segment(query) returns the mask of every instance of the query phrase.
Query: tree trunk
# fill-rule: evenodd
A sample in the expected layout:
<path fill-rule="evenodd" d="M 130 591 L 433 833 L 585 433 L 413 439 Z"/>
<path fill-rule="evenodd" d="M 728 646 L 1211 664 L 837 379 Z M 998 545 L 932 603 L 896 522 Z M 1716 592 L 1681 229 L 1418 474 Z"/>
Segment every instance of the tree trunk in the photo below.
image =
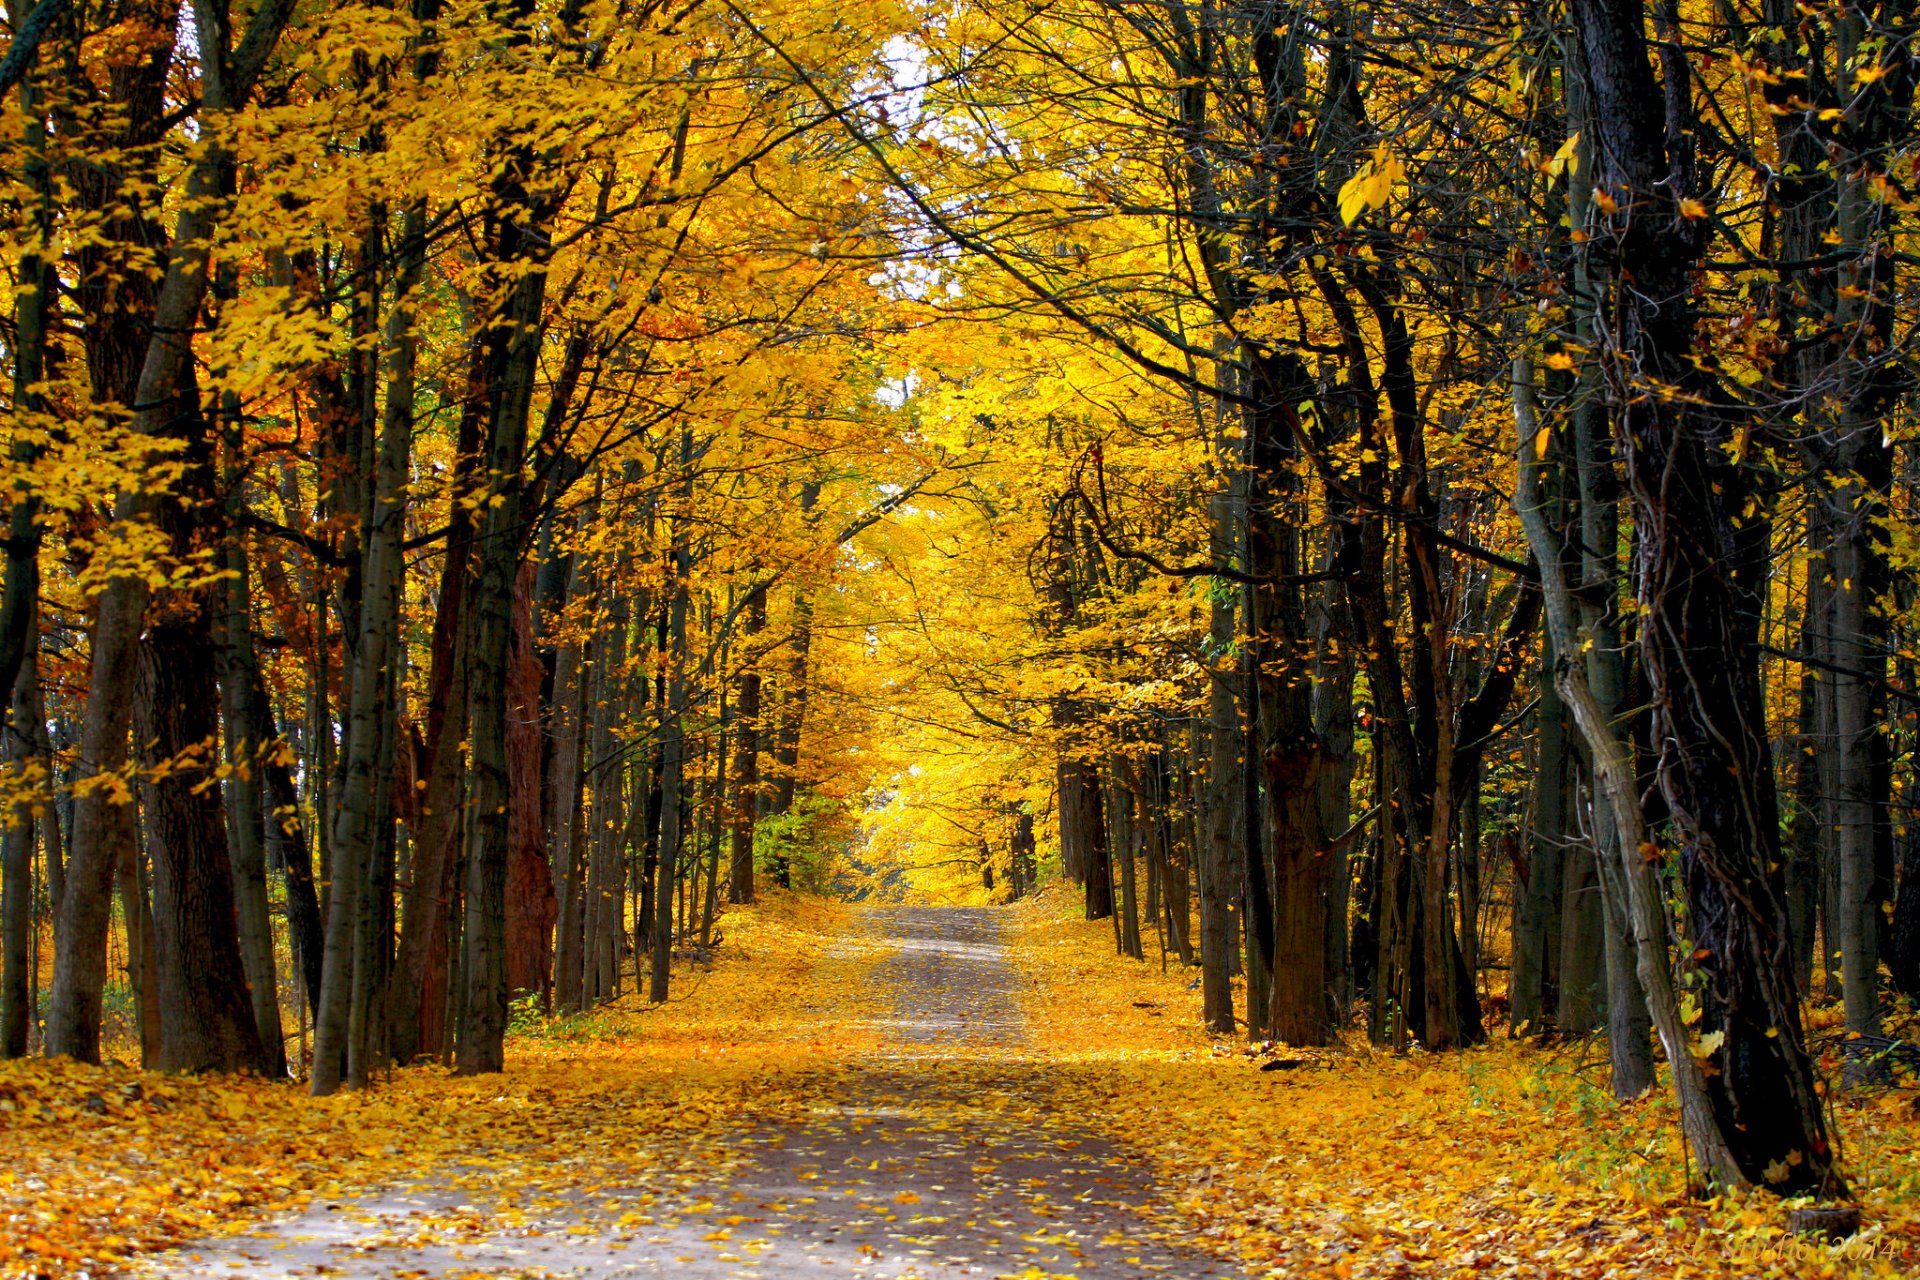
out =
<path fill-rule="evenodd" d="M 284 1038 L 281 1027 L 273 934 L 267 885 L 263 770 L 267 743 L 256 731 L 252 705 L 258 676 L 251 621 L 250 567 L 236 518 L 244 507 L 238 468 L 229 467 L 229 527 L 224 548 L 229 579 L 224 585 L 222 702 L 227 760 L 232 769 L 226 783 L 230 839 L 241 951 L 268 1074 L 277 1078 L 286 1074 Z"/>
<path fill-rule="evenodd" d="M 1144 957 L 1140 927 L 1137 884 L 1138 813 L 1133 804 L 1133 792 L 1116 778 L 1111 793 L 1115 821 L 1112 825 L 1116 840 L 1112 851 L 1119 863 L 1120 877 L 1119 918 L 1119 952 L 1129 958 L 1140 959 Z"/>
<path fill-rule="evenodd" d="M 1564 866 L 1568 860 L 1571 775 L 1567 714 L 1553 681 L 1557 659 L 1550 636 L 1543 643 L 1535 757 L 1532 774 L 1531 811 L 1524 875 L 1516 877 L 1517 905 L 1514 916 L 1510 981 L 1511 1025 L 1515 1034 L 1541 1034 L 1559 1013 L 1559 945 Z"/>
<path fill-rule="evenodd" d="M 28 1053 L 33 996 L 31 954 L 37 943 L 33 910 L 33 858 L 36 824 L 31 803 L 15 805 L 0 841 L 0 1058 L 22 1058 Z M 45 769 L 50 762 L 39 752 L 40 729 L 34 725 L 34 703 L 31 690 L 38 682 L 37 644 L 28 647 L 17 667 L 10 722 L 5 735 L 4 753 L 10 782 L 17 786 L 27 781 L 34 769 Z"/>
<path fill-rule="evenodd" d="M 761 681 L 757 640 L 768 618 L 766 584 L 757 582 L 746 599 L 741 644 L 741 668 L 738 678 L 734 772 L 735 799 L 732 808 L 729 884 L 729 902 L 748 905 L 755 901 L 753 834 L 759 801 L 759 745 L 761 706 Z"/>
<path fill-rule="evenodd" d="M 1209 1032 L 1232 1035 L 1236 1026 L 1231 979 L 1232 957 L 1236 944 L 1232 905 L 1238 894 L 1238 879 L 1233 867 L 1234 818 L 1244 787 L 1240 776 L 1245 760 L 1238 746 L 1243 739 L 1231 668 L 1222 663 L 1208 671 L 1209 747 L 1206 800 L 1207 822 L 1200 864 L 1200 925 L 1203 1020 Z M 1225 566 L 1231 561 L 1235 532 L 1235 494 L 1216 494 L 1210 499 L 1212 560 L 1215 565 Z M 1234 594 L 1218 583 L 1211 594 L 1209 637 L 1214 654 L 1231 654 L 1236 636 Z"/>
<path fill-rule="evenodd" d="M 318 1011 L 323 972 L 324 926 L 296 784 L 288 761 L 291 754 L 275 724 L 271 700 L 256 663 L 250 701 L 253 741 L 262 744 L 259 765 L 267 808 L 265 835 L 270 859 L 279 866 L 283 879 L 290 946 L 310 1015 Z"/>
<path fill-rule="evenodd" d="M 688 700 L 686 666 L 688 583 L 691 561 L 683 522 L 676 521 L 673 548 L 673 578 L 668 614 L 667 642 L 668 690 L 660 729 L 662 742 L 661 802 L 663 807 L 655 881 L 650 964 L 649 1001 L 658 1004 L 668 999 L 674 931 L 674 895 L 684 838 L 685 718 Z M 796 639 L 796 686 L 789 697 L 803 696 L 805 649 Z M 786 803 L 791 803 L 791 765 L 785 767 L 782 774 Z M 690 428 L 682 443 L 682 465 L 691 465 Z M 793 743 L 798 741 L 798 711 L 794 715 Z"/>
<path fill-rule="evenodd" d="M 1249 591 L 1248 652 L 1258 682 L 1256 759 L 1262 776 L 1259 840 L 1247 840 L 1247 863 L 1269 877 L 1270 917 L 1261 929 L 1261 978 L 1267 985 L 1263 1022 L 1266 1035 L 1297 1045 L 1324 1045 L 1333 1035 L 1327 961 L 1327 901 L 1332 864 L 1321 827 L 1323 783 L 1333 761 L 1316 727 L 1312 662 L 1314 639 L 1301 577 L 1301 481 L 1292 407 L 1309 394 L 1304 372 L 1297 364 L 1249 353 L 1248 391 L 1257 399 L 1246 414 L 1252 464 L 1247 536 L 1249 573 L 1269 581 Z M 1261 910 L 1260 892 L 1250 892 L 1249 912 Z"/>
<path fill-rule="evenodd" d="M 158 1069 L 178 1072 L 268 1070 L 234 926 L 236 909 L 232 869 L 218 787 L 209 784 L 217 748 L 219 695 L 215 676 L 210 589 L 173 595 L 157 608 L 139 648 L 137 719 L 145 766 L 163 772 L 142 786 L 153 861 L 153 908 L 161 1029 Z"/>
<path fill-rule="evenodd" d="M 796 792 L 799 751 L 809 693 L 808 677 L 814 608 L 812 599 L 803 584 L 795 593 L 790 659 L 774 742 L 775 788 L 769 813 L 777 816 L 790 813 Z M 822 487 L 818 480 L 804 484 L 797 500 L 801 513 L 812 513 Z M 791 887 L 790 869 L 783 858 L 773 868 L 776 881 L 783 888 Z"/>
<path fill-rule="evenodd" d="M 448 913 L 458 899 L 457 876 L 464 840 L 468 671 L 463 656 L 467 626 L 465 554 L 451 533 L 434 632 L 427 735 L 427 786 L 419 806 L 420 826 L 415 835 L 411 880 L 403 892 L 401 933 L 389 995 L 389 1020 L 395 1059 L 406 1064 L 422 1054 L 438 1054 L 447 1025 L 451 936 Z"/>
<path fill-rule="evenodd" d="M 117 851 L 115 871 L 126 941 L 125 976 L 134 1001 L 134 1016 L 142 1068 L 150 1070 L 158 1069 L 161 1044 L 161 1001 L 159 993 L 158 960 L 147 861 L 139 849 L 132 804 L 117 809 L 114 839 Z"/>
<path fill-rule="evenodd" d="M 553 711 L 554 741 L 548 810 L 552 816 L 549 837 L 550 856 L 557 907 L 553 986 L 553 1005 L 564 1012 L 582 1008 L 583 911 L 580 856 L 583 846 L 581 788 L 583 775 L 582 756 L 589 735 L 583 730 L 588 707 L 587 694 L 591 641 L 585 646 L 571 638 L 557 652 Z M 575 554 L 569 575 L 568 600 L 586 600 L 592 593 L 586 555 Z"/>
<path fill-rule="evenodd" d="M 472 625 L 468 633 L 468 707 L 471 790 L 465 825 L 466 855 L 462 1019 L 455 1069 L 463 1076 L 502 1070 L 509 995 L 505 931 L 505 897 L 511 841 L 506 689 L 512 638 L 513 597 L 523 538 L 521 471 L 525 461 L 531 400 L 537 375 L 547 273 L 540 267 L 550 250 L 543 212 L 527 207 L 520 187 L 532 158 L 517 149 L 505 175 L 509 207 L 522 206 L 495 226 L 497 261 L 519 269 L 512 280 L 498 284 L 506 293 L 503 322 L 495 337 L 494 371 L 488 378 L 489 414 L 486 462 L 490 496 L 478 543 L 478 568 L 471 601 Z"/>
<path fill-rule="evenodd" d="M 1574 6 L 1596 145 L 1595 187 L 1609 191 L 1613 213 L 1593 219 L 1588 247 L 1608 269 L 1612 347 L 1603 363 L 1614 433 L 1626 470 L 1637 539 L 1636 592 L 1640 609 L 1639 647 L 1653 694 L 1652 739 L 1660 745 L 1656 776 L 1676 831 L 1694 960 L 1706 980 L 1702 1033 L 1720 1038 L 1711 1054 L 1720 1070 L 1706 1081 L 1720 1134 L 1741 1175 L 1784 1193 L 1845 1194 L 1801 1031 L 1779 859 L 1777 814 L 1754 636 L 1758 568 L 1764 564 L 1766 526 L 1747 510 L 1748 477 L 1727 451 L 1734 425 L 1704 406 L 1721 403 L 1703 367 L 1692 359 L 1696 313 L 1689 299 L 1701 256 L 1700 230 L 1677 203 L 1692 193 L 1690 77 L 1677 45 L 1662 47 L 1678 90 L 1666 96 L 1652 75 L 1640 0 L 1583 0 Z"/>
<path fill-rule="evenodd" d="M 544 839 L 541 775 L 543 728 L 541 710 L 541 666 L 534 649 L 531 614 L 533 566 L 523 564 L 514 593 L 514 617 L 507 696 L 509 704 L 508 728 L 510 841 L 506 930 L 508 983 L 511 996 L 533 993 L 546 998 L 550 982 L 552 937 L 557 905 Z"/>
<path fill-rule="evenodd" d="M 1647 829 L 1631 741 L 1591 688 L 1587 666 L 1572 656 L 1579 639 L 1573 591 L 1566 569 L 1566 550 L 1561 534 L 1545 519 L 1539 481 L 1540 461 L 1534 441 L 1541 427 L 1531 360 L 1516 358 L 1513 376 L 1513 402 L 1519 441 L 1519 466 L 1513 508 L 1520 518 L 1540 569 L 1545 615 L 1559 664 L 1554 681 L 1589 751 L 1596 787 L 1614 814 L 1620 837 L 1602 871 L 1611 877 L 1629 911 L 1638 974 L 1650 1016 L 1669 1061 L 1683 1131 L 1704 1181 L 1738 1182 L 1742 1177 L 1739 1164 L 1722 1134 L 1700 1058 L 1682 1016 L 1670 965 L 1665 888 L 1652 862 L 1645 856 Z"/>
<path fill-rule="evenodd" d="M 205 34 L 199 51 L 202 74 L 200 114 L 205 139 L 184 182 L 166 269 L 157 291 L 137 378 L 105 379 L 130 412 L 130 429 L 137 436 L 160 439 L 174 429 L 191 363 L 191 343 L 208 289 L 211 245 L 223 206 L 232 161 L 219 142 L 221 116 L 244 106 L 293 9 L 277 2 L 256 10 L 236 55 Z M 48 1053 L 98 1061 L 101 997 L 118 816 L 112 811 L 126 802 L 122 786 L 98 785 L 76 790 L 67 892 L 60 903 L 53 988 L 46 1026 Z M 145 576 L 121 574 L 104 585 L 96 602 L 87 708 L 81 739 L 82 778 L 112 776 L 126 765 L 139 649 L 149 597 Z M 136 525 L 150 523 L 160 510 L 163 495 L 149 488 L 120 495 L 114 519 Z M 200 885 L 180 884 L 189 895 Z"/>

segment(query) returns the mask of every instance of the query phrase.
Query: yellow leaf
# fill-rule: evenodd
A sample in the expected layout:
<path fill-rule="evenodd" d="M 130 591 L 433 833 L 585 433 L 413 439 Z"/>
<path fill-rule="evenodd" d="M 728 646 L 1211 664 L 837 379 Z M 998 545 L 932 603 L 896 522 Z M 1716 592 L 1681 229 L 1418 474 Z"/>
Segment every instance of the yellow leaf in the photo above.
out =
<path fill-rule="evenodd" d="M 1577 148 L 1582 134 L 1576 131 L 1558 148 L 1546 165 L 1547 173 L 1556 178 L 1564 174 L 1574 174 L 1578 172 L 1579 161 Z"/>

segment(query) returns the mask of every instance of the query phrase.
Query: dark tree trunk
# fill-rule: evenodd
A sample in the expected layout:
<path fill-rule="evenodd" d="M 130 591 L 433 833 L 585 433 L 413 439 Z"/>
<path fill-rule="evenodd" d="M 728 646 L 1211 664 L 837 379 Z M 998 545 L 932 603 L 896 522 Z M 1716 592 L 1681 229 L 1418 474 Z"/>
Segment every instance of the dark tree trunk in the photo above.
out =
<path fill-rule="evenodd" d="M 126 940 L 125 977 L 134 1002 L 134 1015 L 143 1069 L 158 1069 L 161 1041 L 160 1004 L 157 955 L 148 864 L 138 845 L 133 804 L 115 806 L 109 837 L 115 852 L 115 874 Z"/>
<path fill-rule="evenodd" d="M 667 613 L 666 646 L 667 679 L 666 702 L 661 723 L 662 753 L 661 786 L 662 816 L 655 876 L 648 999 L 654 1004 L 668 999 L 674 931 L 674 895 L 686 839 L 686 822 L 684 790 L 686 755 L 688 580 L 692 562 L 683 522 L 676 522 L 673 538 L 671 592 Z M 691 467 L 691 428 L 682 438 L 682 465 Z M 803 678 L 804 657 L 795 658 Z M 783 782 L 791 777 L 790 770 L 783 772 Z M 797 745 L 797 714 L 794 740 Z"/>
<path fill-rule="evenodd" d="M 522 565 L 514 596 L 514 617 L 508 686 L 509 825 L 510 831 L 506 932 L 508 983 L 511 995 L 548 994 L 552 956 L 551 946 L 557 906 L 544 840 L 540 767 L 542 758 L 541 667 L 534 650 L 531 613 L 532 565 Z"/>
<path fill-rule="evenodd" d="M 36 943 L 33 904 L 33 853 L 37 824 L 31 804 L 20 804 L 7 817 L 8 824 L 0 839 L 0 1059 L 25 1057 L 29 1047 L 33 993 L 31 953 Z M 37 644 L 28 647 L 16 671 L 10 723 L 5 731 L 4 756 L 9 773 L 17 777 L 27 762 L 41 756 L 38 700 L 35 696 L 38 676 Z"/>
<path fill-rule="evenodd" d="M 488 377 L 489 413 L 486 466 L 492 492 L 480 532 L 467 651 L 471 791 L 465 821 L 466 849 L 462 1022 L 456 1057 L 456 1071 L 464 1076 L 502 1070 L 509 997 L 506 949 L 506 886 L 511 844 L 507 688 L 513 624 L 513 597 L 523 539 L 521 471 L 525 461 L 531 400 L 537 375 L 547 272 L 538 268 L 550 249 L 543 210 L 530 209 L 516 184 L 527 181 L 531 157 L 517 150 L 505 176 L 507 214 L 495 226 L 497 262 L 533 268 L 500 285 L 506 292 L 501 327 L 494 338 L 495 372 Z"/>
<path fill-rule="evenodd" d="M 588 750 L 591 797 L 585 872 L 585 894 L 583 911 L 582 1002 L 588 1004 L 609 999 L 615 994 L 625 881 L 622 835 L 626 823 L 625 758 L 616 748 L 626 704 L 627 681 L 622 672 L 626 664 L 631 601 L 622 593 L 614 590 L 603 595 L 604 619 L 594 641 L 595 658 L 590 675 L 591 727 Z M 621 575 L 617 566 L 610 574 L 610 582 L 619 582 Z"/>
<path fill-rule="evenodd" d="M 1705 1081 L 1721 1135 L 1741 1174 L 1784 1194 L 1844 1195 L 1801 1029 L 1778 844 L 1777 813 L 1754 634 L 1766 525 L 1747 509 L 1748 479 L 1727 448 L 1734 424 L 1708 407 L 1724 402 L 1692 355 L 1696 314 L 1690 298 L 1702 251 L 1698 221 L 1683 217 L 1678 201 L 1693 197 L 1691 79 L 1677 46 L 1666 46 L 1668 93 L 1652 74 L 1641 0 L 1581 0 L 1572 7 L 1582 46 L 1596 159 L 1595 185 L 1610 209 L 1594 219 L 1588 246 L 1601 263 L 1611 358 L 1603 362 L 1615 438 L 1625 464 L 1637 540 L 1635 575 L 1642 657 L 1651 686 L 1658 781 L 1676 833 L 1695 966 L 1703 979 L 1702 1034 L 1718 1038 L 1708 1056 L 1718 1070 Z"/>
<path fill-rule="evenodd" d="M 1104 920 L 1113 916 L 1115 907 L 1104 797 L 1097 767 L 1090 761 L 1071 755 L 1061 758 L 1056 769 L 1061 789 L 1059 799 L 1063 847 L 1077 850 L 1081 864 L 1078 877 L 1083 887 L 1084 912 L 1086 920 Z"/>
<path fill-rule="evenodd" d="M 254 671 L 251 704 L 254 740 L 263 744 L 260 765 L 266 807 L 266 841 L 271 860 L 282 870 L 289 937 L 294 961 L 310 1013 L 318 1009 L 322 976 L 324 932 L 311 854 L 301 814 L 296 783 L 289 763 L 290 753 L 275 724 L 271 699 L 257 667 Z"/>
<path fill-rule="evenodd" d="M 1333 867 L 1322 828 L 1322 787 L 1334 762 L 1317 728 L 1314 707 L 1313 637 L 1303 585 L 1301 543 L 1304 506 L 1292 408 L 1310 392 L 1304 371 L 1292 363 L 1255 358 L 1247 385 L 1256 402 L 1246 412 L 1252 458 L 1248 529 L 1248 570 L 1271 583 L 1250 590 L 1249 652 L 1259 679 L 1257 754 L 1262 779 L 1259 841 L 1248 840 L 1248 863 L 1270 876 L 1271 920 L 1260 932 L 1268 997 L 1262 1027 L 1267 1035 L 1294 1045 L 1324 1045 L 1333 1035 L 1326 954 L 1329 881 Z M 1258 895 L 1250 892 L 1250 909 L 1259 910 Z"/>
<path fill-rule="evenodd" d="M 419 826 L 414 834 L 411 876 L 403 891 L 401 933 L 389 995 L 389 1017 L 394 1057 L 403 1064 L 439 1052 L 447 1025 L 450 931 L 449 912 L 457 898 L 456 872 L 464 840 L 463 803 L 466 783 L 467 669 L 463 656 L 471 536 L 450 532 L 437 616 L 432 634 L 426 745 L 426 786 L 419 809 Z"/>
<path fill-rule="evenodd" d="M 1237 1029 L 1231 975 L 1236 942 L 1232 905 L 1239 893 L 1234 854 L 1234 821 L 1244 787 L 1240 776 L 1246 761 L 1238 746 L 1243 737 L 1231 669 L 1224 662 L 1208 671 L 1208 744 L 1206 800 L 1207 815 L 1200 860 L 1200 940 L 1204 1024 L 1214 1034 L 1231 1034 Z M 1223 568 L 1231 563 L 1234 540 L 1236 495 L 1231 492 L 1210 498 L 1212 563 Z M 1215 654 L 1232 653 L 1236 634 L 1233 595 L 1217 588 L 1212 594 L 1209 637 Z"/>
<path fill-rule="evenodd" d="M 766 585 L 755 584 L 745 603 L 741 645 L 741 669 L 738 679 L 734 773 L 729 880 L 729 902 L 748 905 L 755 902 L 754 831 L 759 801 L 759 768 L 761 701 L 761 680 L 757 640 L 767 621 Z"/>
<path fill-rule="evenodd" d="M 553 1001 L 556 1008 L 569 1012 L 582 1007 L 581 955 L 583 950 L 581 856 L 583 846 L 582 757 L 587 739 L 584 724 L 587 713 L 588 663 L 591 645 L 571 638 L 557 650 L 552 717 L 554 742 L 547 810 L 551 816 L 549 843 L 553 888 L 557 903 L 554 950 Z M 585 555 L 574 555 L 566 594 L 570 600 L 586 599 L 592 592 Z"/>
<path fill-rule="evenodd" d="M 230 835 L 242 954 L 268 1073 L 276 1077 L 285 1075 L 285 1050 L 280 1019 L 277 973 L 267 883 L 264 765 L 267 741 L 257 733 L 251 706 L 259 676 L 252 635 L 250 569 L 244 543 L 232 520 L 243 507 L 238 470 L 228 470 L 230 524 L 225 549 L 229 579 L 224 585 L 222 706 L 228 762 L 234 769 L 226 781 Z"/>
<path fill-rule="evenodd" d="M 215 653 L 207 592 L 177 594 L 156 607 L 139 650 L 138 731 L 146 767 L 172 766 L 143 788 L 153 863 L 153 910 L 161 1026 L 158 1069 L 170 1071 L 266 1071 L 269 1067 L 256 1023 L 234 924 L 236 909 L 231 865 L 218 786 L 207 786 L 218 740 L 219 695 L 213 665 Z"/>
<path fill-rule="evenodd" d="M 1909 833 L 1902 845 L 1898 875 L 1898 891 L 1886 949 L 1886 958 L 1895 989 L 1911 997 L 1920 997 L 1920 833 Z"/>
<path fill-rule="evenodd" d="M 1530 830 L 1525 865 L 1517 871 L 1510 982 L 1510 1021 L 1515 1034 L 1539 1035 L 1559 1011 L 1559 944 L 1563 871 L 1569 846 L 1572 775 L 1567 714 L 1553 682 L 1555 659 L 1549 639 L 1542 654 L 1540 705 L 1535 716 L 1538 729 L 1532 781 Z"/>

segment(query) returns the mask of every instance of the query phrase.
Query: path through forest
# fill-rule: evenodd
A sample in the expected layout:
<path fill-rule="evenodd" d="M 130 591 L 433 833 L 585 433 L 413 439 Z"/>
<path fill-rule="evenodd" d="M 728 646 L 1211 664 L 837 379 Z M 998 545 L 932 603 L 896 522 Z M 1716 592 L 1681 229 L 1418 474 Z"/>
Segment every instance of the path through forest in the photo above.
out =
<path fill-rule="evenodd" d="M 854 1072 L 808 1077 L 805 1119 L 742 1131 L 723 1144 L 730 1160 L 693 1179 L 556 1186 L 549 1168 L 535 1197 L 515 1196 L 519 1172 L 566 1158 L 562 1134 L 552 1150 L 475 1152 L 473 1167 L 425 1172 L 419 1181 L 324 1203 L 240 1237 L 161 1255 L 144 1272 L 159 1277 L 322 1275 L 386 1280 L 430 1276 L 589 1277 L 670 1274 L 690 1280 L 840 1274 L 893 1278 L 1174 1275 L 1189 1280 L 1225 1273 L 1222 1264 L 1171 1245 L 1155 1227 L 1142 1177 L 1109 1144 L 1062 1120 L 1049 1105 L 1047 1061 L 1027 1042 L 997 914 L 992 908 L 875 909 L 861 916 L 890 952 L 873 979 L 882 985 L 881 1050 Z"/>

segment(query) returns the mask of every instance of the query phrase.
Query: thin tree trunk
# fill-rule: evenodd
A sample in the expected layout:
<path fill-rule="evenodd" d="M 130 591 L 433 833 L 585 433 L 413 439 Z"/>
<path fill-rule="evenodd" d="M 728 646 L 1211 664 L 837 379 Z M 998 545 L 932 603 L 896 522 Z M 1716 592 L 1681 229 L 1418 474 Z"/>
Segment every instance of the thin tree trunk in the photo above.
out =
<path fill-rule="evenodd" d="M 250 701 L 253 740 L 262 745 L 258 759 L 267 810 L 265 834 L 270 859 L 279 866 L 283 879 L 290 946 L 308 1011 L 318 1010 L 322 977 L 324 927 L 296 784 L 288 762 L 291 753 L 275 725 L 272 703 L 256 663 Z"/>
<path fill-rule="evenodd" d="M 1245 765 L 1239 746 L 1242 737 L 1231 669 L 1224 664 L 1208 672 L 1209 747 L 1206 800 L 1207 821 L 1200 863 L 1200 939 L 1203 1021 L 1210 1032 L 1231 1035 L 1237 1027 L 1231 981 L 1232 956 L 1236 945 L 1232 906 L 1238 886 L 1233 864 L 1234 816 L 1243 787 L 1240 774 Z M 1235 495 L 1230 492 L 1210 498 L 1212 563 L 1223 566 L 1230 564 L 1235 535 Z M 1211 596 L 1210 639 L 1213 653 L 1231 654 L 1236 636 L 1234 597 L 1237 593 L 1216 589 Z"/>
<path fill-rule="evenodd" d="M 688 698 L 686 670 L 688 586 L 691 564 L 684 521 L 676 521 L 672 557 L 673 578 L 668 614 L 668 679 L 667 702 L 661 724 L 662 750 L 662 821 L 656 874 L 649 999 L 654 1004 L 668 999 L 674 926 L 674 894 L 684 833 L 685 720 Z M 797 638 L 796 686 L 789 697 L 802 696 L 806 650 Z M 682 466 L 691 465 L 691 429 L 682 438 Z M 784 766 L 782 777 L 787 803 L 791 803 L 791 765 Z M 798 711 L 794 714 L 793 742 L 798 743 Z"/>
<path fill-rule="evenodd" d="M 767 619 L 767 595 L 765 583 L 756 583 L 746 599 L 741 640 L 741 667 L 738 679 L 732 815 L 728 902 L 748 905 L 755 901 L 754 831 L 759 801 L 759 771 L 761 687 L 757 641 Z"/>
<path fill-rule="evenodd" d="M 548 993 L 552 963 L 552 941 L 557 905 L 544 837 L 542 763 L 541 665 L 535 650 L 532 623 L 533 566 L 523 564 L 514 594 L 514 616 L 508 685 L 504 693 L 509 705 L 508 727 L 511 847 L 509 856 L 506 934 L 509 991 L 515 997 L 534 993 L 544 1001 Z"/>
<path fill-rule="evenodd" d="M 160 1058 L 161 1032 L 161 1004 L 158 981 L 158 961 L 147 863 L 139 849 L 132 805 L 126 805 L 117 812 L 123 820 L 114 832 L 120 853 L 116 859 L 116 871 L 126 945 L 125 974 L 134 999 L 134 1018 L 143 1069 L 157 1069 Z"/>
<path fill-rule="evenodd" d="M 1571 761 L 1567 743 L 1568 717 L 1554 681 L 1557 659 L 1550 636 L 1543 641 L 1535 758 L 1532 771 L 1531 814 L 1526 833 L 1527 853 L 1524 874 L 1517 877 L 1510 977 L 1510 1014 L 1513 1033 L 1537 1035 L 1546 1030 L 1549 1016 L 1558 1014 L 1558 947 L 1563 868 L 1567 859 Z"/>
<path fill-rule="evenodd" d="M 36 948 L 33 907 L 33 854 L 37 824 L 32 803 L 22 802 L 6 815 L 5 835 L 0 835 L 0 1058 L 19 1058 L 28 1054 L 33 996 L 31 954 Z M 37 647 L 29 646 L 16 670 L 15 687 L 11 703 L 11 721 L 6 731 L 4 755 L 10 782 L 16 786 L 26 784 L 34 771 L 50 763 L 39 752 L 40 730 L 34 724 L 32 687 L 38 685 Z"/>
<path fill-rule="evenodd" d="M 582 952 L 581 814 L 582 755 L 589 737 L 583 728 L 588 711 L 587 690 L 590 683 L 589 648 L 570 638 L 557 652 L 554 705 L 554 754 L 550 785 L 550 857 L 557 903 L 553 988 L 554 1006 L 564 1012 L 582 1008 L 581 956 Z M 587 556 L 575 554 L 569 576 L 568 601 L 581 601 L 592 594 Z"/>
<path fill-rule="evenodd" d="M 233 872 L 241 951 L 257 1029 L 269 1074 L 277 1078 L 287 1072 L 279 1008 L 277 975 L 267 882 L 263 772 L 267 743 L 257 732 L 252 703 L 259 676 L 253 642 L 250 601 L 251 585 L 249 562 L 237 521 L 244 504 L 238 470 L 229 466 L 229 522 L 225 550 L 229 580 L 225 583 L 223 619 L 223 675 L 221 690 L 227 760 L 232 769 L 226 783 Z"/>

